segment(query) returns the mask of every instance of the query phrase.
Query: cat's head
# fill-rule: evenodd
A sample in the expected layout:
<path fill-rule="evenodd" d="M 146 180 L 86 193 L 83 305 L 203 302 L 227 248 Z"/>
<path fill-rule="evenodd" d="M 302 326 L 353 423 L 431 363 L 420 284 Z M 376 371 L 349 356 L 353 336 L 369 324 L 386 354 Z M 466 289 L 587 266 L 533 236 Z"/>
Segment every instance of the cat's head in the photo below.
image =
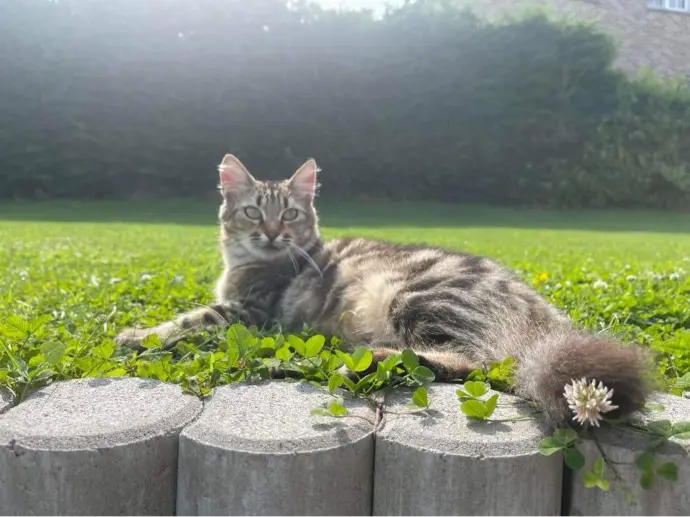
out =
<path fill-rule="evenodd" d="M 219 213 L 222 241 L 227 252 L 245 259 L 269 260 L 284 256 L 297 257 L 314 245 L 319 239 L 318 221 L 314 205 L 318 167 L 313 159 L 308 160 L 288 179 L 281 181 L 263 181 L 255 179 L 237 157 L 227 153 L 219 166 L 220 183 L 219 188 L 223 198 Z"/>

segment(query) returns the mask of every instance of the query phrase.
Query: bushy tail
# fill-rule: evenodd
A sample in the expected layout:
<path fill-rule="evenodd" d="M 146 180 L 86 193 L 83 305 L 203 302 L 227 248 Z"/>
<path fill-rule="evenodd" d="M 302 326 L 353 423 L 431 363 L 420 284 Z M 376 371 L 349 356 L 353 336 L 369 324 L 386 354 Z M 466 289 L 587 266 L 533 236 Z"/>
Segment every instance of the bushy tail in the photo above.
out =
<path fill-rule="evenodd" d="M 568 407 L 564 394 L 565 385 L 575 380 L 585 379 L 603 383 L 607 388 L 613 390 L 612 403 L 619 408 L 606 414 L 607 417 L 624 417 L 641 408 L 652 388 L 651 372 L 648 361 L 648 356 L 640 347 L 623 345 L 610 338 L 589 334 L 570 328 L 565 328 L 543 334 L 521 349 L 516 358 L 517 362 L 515 370 L 516 394 L 534 402 L 544 411 L 549 422 L 554 425 L 561 425 L 572 421 L 573 413 Z"/>

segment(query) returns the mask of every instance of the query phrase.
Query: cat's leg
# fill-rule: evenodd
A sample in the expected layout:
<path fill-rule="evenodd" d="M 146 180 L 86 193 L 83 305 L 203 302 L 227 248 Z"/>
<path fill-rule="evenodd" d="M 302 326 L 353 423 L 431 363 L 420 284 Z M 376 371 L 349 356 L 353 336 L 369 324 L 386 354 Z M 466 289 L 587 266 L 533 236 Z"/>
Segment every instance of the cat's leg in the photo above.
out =
<path fill-rule="evenodd" d="M 464 380 L 468 374 L 480 366 L 469 359 L 455 352 L 426 351 L 417 354 L 420 365 L 428 368 L 434 373 L 436 382 L 460 382 Z"/>
<path fill-rule="evenodd" d="M 248 324 L 252 317 L 257 315 L 253 314 L 237 302 L 223 302 L 184 313 L 172 320 L 150 328 L 142 329 L 127 329 L 121 332 L 115 339 L 117 344 L 134 348 L 138 348 L 146 337 L 155 334 L 165 346 L 171 346 L 182 339 L 191 332 L 197 331 L 202 329 L 223 328 L 235 322 L 240 322 Z"/>
<path fill-rule="evenodd" d="M 431 369 L 437 382 L 451 382 L 464 380 L 470 372 L 482 366 L 475 354 L 475 344 L 485 340 L 486 323 L 482 320 L 482 316 L 467 308 L 452 297 L 442 296 L 432 290 L 415 290 L 401 293 L 392 300 L 388 309 L 389 327 L 395 332 L 391 342 L 393 351 L 408 348 L 416 352 L 420 365 Z M 376 351 L 379 356 L 386 352 Z"/>
<path fill-rule="evenodd" d="M 458 382 L 463 380 L 468 374 L 479 366 L 469 359 L 457 353 L 453 352 L 433 351 L 426 350 L 422 352 L 415 351 L 420 365 L 428 368 L 434 373 L 436 382 Z M 376 371 L 378 362 L 384 361 L 391 355 L 399 354 L 402 350 L 395 348 L 378 346 L 372 349 L 373 358 L 371 364 L 366 371 L 354 373 L 349 370 L 345 367 L 341 368 L 341 372 L 351 378 L 358 376 L 360 378 Z"/>

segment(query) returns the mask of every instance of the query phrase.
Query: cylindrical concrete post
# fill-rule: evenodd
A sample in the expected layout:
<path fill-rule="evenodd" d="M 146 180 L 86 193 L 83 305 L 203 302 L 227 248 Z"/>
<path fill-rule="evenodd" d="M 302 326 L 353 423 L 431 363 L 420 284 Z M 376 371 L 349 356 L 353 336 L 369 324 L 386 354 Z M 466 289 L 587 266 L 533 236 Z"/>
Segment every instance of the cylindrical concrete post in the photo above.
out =
<path fill-rule="evenodd" d="M 328 393 L 307 383 L 271 381 L 253 385 L 235 385 L 218 388 L 199 419 L 183 431 L 180 438 L 179 478 L 177 506 L 178 515 L 371 515 L 374 443 L 373 428 L 374 412 L 360 400 L 345 403 L 350 413 L 357 416 L 340 418 L 312 416 L 310 411 L 333 399 Z"/>
<path fill-rule="evenodd" d="M 621 482 L 609 467 L 605 467 L 604 477 L 610 481 L 610 489 L 604 492 L 597 488 L 584 488 L 582 477 L 586 471 L 591 470 L 594 461 L 602 455 L 594 442 L 586 441 L 581 447 L 587 462 L 585 468 L 572 476 L 572 494 L 568 515 L 633 515 L 638 516 L 651 515 L 684 516 L 690 515 L 690 440 L 680 440 L 673 438 L 654 453 L 653 471 L 658 472 L 659 467 L 670 462 L 675 463 L 677 470 L 677 481 L 672 481 L 656 474 L 652 486 L 646 489 L 641 486 L 642 471 L 635 465 L 635 461 L 646 449 L 651 438 L 634 430 L 620 428 L 603 428 L 594 435 L 609 461 L 616 462 L 613 466 L 633 496 L 633 501 L 627 501 Z M 652 400 L 664 405 L 664 411 L 645 414 L 645 420 L 668 420 L 673 423 L 690 420 L 690 400 L 682 397 L 657 393 Z"/>
<path fill-rule="evenodd" d="M 179 433 L 183 427 L 199 415 L 203 406 L 199 399 L 182 393 L 180 387 L 155 381 L 131 378 L 108 378 L 104 379 L 83 379 L 55 383 L 38 391 L 0 417 L 0 515 L 174 515 Z"/>
<path fill-rule="evenodd" d="M 430 409 L 424 413 L 411 414 L 405 405 L 409 400 L 410 394 L 396 393 L 390 397 L 385 408 L 395 414 L 385 413 L 384 429 L 377 435 L 375 463 L 374 515 L 558 515 L 560 511 L 562 479 L 562 457 L 559 453 L 546 458 L 537 451 L 537 443 L 545 435 L 535 420 L 492 422 L 470 421 L 460 410 L 456 392 L 459 386 L 439 383 L 429 386 Z M 503 420 L 522 416 L 516 408 L 500 405 L 491 418 Z M 516 402 L 516 398 L 501 393 L 499 403 Z"/>

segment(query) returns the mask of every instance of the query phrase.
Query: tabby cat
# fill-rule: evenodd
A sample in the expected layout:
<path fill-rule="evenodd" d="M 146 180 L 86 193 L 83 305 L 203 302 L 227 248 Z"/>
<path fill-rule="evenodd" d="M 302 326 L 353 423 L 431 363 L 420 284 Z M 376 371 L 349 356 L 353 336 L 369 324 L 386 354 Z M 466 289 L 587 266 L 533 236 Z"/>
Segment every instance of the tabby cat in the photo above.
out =
<path fill-rule="evenodd" d="M 620 345 L 612 339 L 579 331 L 565 316 L 510 271 L 487 258 L 423 245 L 400 244 L 354 238 L 322 241 L 314 203 L 318 169 L 314 159 L 306 161 L 287 181 L 257 181 L 235 156 L 227 154 L 219 166 L 222 201 L 219 212 L 221 249 L 225 267 L 217 284 L 215 305 L 183 314 L 152 329 L 127 329 L 116 338 L 120 344 L 137 347 L 147 335 L 155 333 L 168 345 L 180 340 L 189 330 L 219 326 L 238 321 L 250 326 L 279 322 L 284 329 L 301 329 L 304 322 L 322 334 L 341 336 L 347 344 L 372 347 L 375 363 L 407 346 L 417 352 L 422 364 L 432 369 L 440 382 L 461 379 L 470 371 L 486 363 L 512 357 L 516 362 L 516 393 L 540 406 L 552 423 L 565 423 L 570 415 L 563 393 L 565 384 L 584 377 L 600 381 L 613 390 L 613 403 L 620 408 L 608 415 L 623 416 L 641 407 L 649 391 L 646 357 L 638 347 Z"/>

